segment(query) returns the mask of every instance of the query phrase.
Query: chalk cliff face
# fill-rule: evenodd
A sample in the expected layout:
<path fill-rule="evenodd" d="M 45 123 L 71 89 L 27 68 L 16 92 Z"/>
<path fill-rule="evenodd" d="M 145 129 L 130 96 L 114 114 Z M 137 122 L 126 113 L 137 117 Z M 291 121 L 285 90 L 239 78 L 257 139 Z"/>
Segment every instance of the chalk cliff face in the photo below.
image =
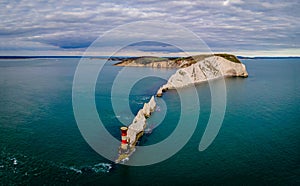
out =
<path fill-rule="evenodd" d="M 144 130 L 146 126 L 146 117 L 149 117 L 154 110 L 155 110 L 156 104 L 154 97 L 155 96 L 152 96 L 149 102 L 144 104 L 144 108 L 140 109 L 133 121 L 132 124 L 129 125 L 127 133 L 127 136 L 129 140 L 131 145 L 134 145 L 137 139 L 136 138 L 139 133 L 144 131 Z"/>
<path fill-rule="evenodd" d="M 143 111 L 144 116 L 148 118 L 151 114 L 151 112 L 153 112 L 156 106 L 156 103 L 153 96 L 152 96 L 149 102 L 144 104 L 142 111 Z"/>
<path fill-rule="evenodd" d="M 126 60 L 128 61 L 123 61 L 125 62 L 115 64 L 115 66 L 125 66 L 140 67 L 144 67 L 161 68 L 177 68 L 177 63 L 176 65 L 173 61 L 169 60 L 165 60 L 152 62 L 146 63 L 142 63 L 136 60 Z"/>
<path fill-rule="evenodd" d="M 151 57 L 143 56 L 145 57 L 136 57 L 121 59 L 121 62 L 114 64 L 116 66 L 128 66 L 143 67 L 162 68 L 176 68 L 177 66 L 177 64 L 172 60 L 167 58 Z"/>
<path fill-rule="evenodd" d="M 189 66 L 178 70 L 177 69 L 176 73 L 171 76 L 166 84 L 161 87 L 157 92 L 158 97 L 162 96 L 163 92 L 169 89 L 179 88 L 193 84 L 199 83 L 213 79 L 225 76 L 236 77 L 248 77 L 248 73 L 247 73 L 245 65 L 241 63 L 236 63 L 228 60 L 222 57 L 216 56 L 211 56 Z"/>

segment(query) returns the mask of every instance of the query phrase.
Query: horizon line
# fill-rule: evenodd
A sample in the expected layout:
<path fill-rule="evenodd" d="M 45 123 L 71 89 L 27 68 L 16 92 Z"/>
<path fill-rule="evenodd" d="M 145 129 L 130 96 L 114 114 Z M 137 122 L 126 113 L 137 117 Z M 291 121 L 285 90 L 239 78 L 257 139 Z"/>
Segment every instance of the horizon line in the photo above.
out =
<path fill-rule="evenodd" d="M 92 56 L 74 55 L 39 55 L 15 55 L 17 56 L 12 55 L 8 55 L 2 56 L 0 54 L 0 59 L 4 59 L 25 58 L 121 58 L 140 57 L 148 57 L 148 56 L 126 56 Z M 238 55 L 234 55 L 238 58 L 249 58 L 247 59 L 256 58 L 300 58 L 300 56 L 261 56 L 254 56 Z M 159 57 L 171 58 L 182 57 L 184 56 L 161 56 Z M 153 57 L 154 56 L 149 56 L 149 57 Z M 218 54 L 220 53 L 216 53 L 214 54 Z"/>

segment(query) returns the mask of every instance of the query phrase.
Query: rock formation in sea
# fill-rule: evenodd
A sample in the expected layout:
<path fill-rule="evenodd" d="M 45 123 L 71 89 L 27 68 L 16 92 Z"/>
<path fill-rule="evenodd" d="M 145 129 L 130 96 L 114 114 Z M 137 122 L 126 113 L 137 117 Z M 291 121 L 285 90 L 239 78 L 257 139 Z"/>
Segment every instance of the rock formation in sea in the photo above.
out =
<path fill-rule="evenodd" d="M 226 54 L 219 54 L 215 55 L 202 55 L 190 57 L 180 58 L 165 59 L 157 58 L 147 58 L 146 63 L 142 62 L 142 58 L 137 58 L 127 59 L 127 58 L 120 63 L 118 63 L 118 66 L 141 66 L 167 68 L 179 68 L 168 80 L 166 84 L 160 87 L 156 94 L 157 97 L 161 97 L 163 93 L 169 89 L 173 89 L 180 88 L 191 85 L 222 77 L 248 77 L 245 65 L 240 62 L 235 56 Z M 128 127 L 127 134 L 127 140 L 129 147 L 129 151 L 120 154 L 116 162 L 122 161 L 130 156 L 134 152 L 134 148 L 138 140 L 143 134 L 146 127 L 146 121 L 151 115 L 155 110 L 156 104 L 154 96 L 152 96 L 149 102 L 144 104 L 143 108 L 139 110 L 136 116 Z"/>
<path fill-rule="evenodd" d="M 129 144 L 134 146 L 137 140 L 136 137 L 137 139 L 138 134 L 143 132 L 146 127 L 146 118 L 150 117 L 151 113 L 155 111 L 156 104 L 154 96 L 152 96 L 149 102 L 144 104 L 144 107 L 138 111 L 137 115 L 136 116 L 133 120 L 133 122 L 129 125 L 127 133 L 127 138 L 129 142 Z"/>

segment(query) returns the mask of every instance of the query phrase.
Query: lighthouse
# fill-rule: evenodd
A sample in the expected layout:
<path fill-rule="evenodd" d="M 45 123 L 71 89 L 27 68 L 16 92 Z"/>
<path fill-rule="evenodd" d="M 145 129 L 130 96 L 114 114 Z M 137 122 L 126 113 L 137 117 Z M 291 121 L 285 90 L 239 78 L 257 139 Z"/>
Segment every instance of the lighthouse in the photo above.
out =
<path fill-rule="evenodd" d="M 121 132 L 121 149 L 123 150 L 127 150 L 128 145 L 127 140 L 127 132 L 128 128 L 126 127 L 122 127 L 120 128 Z"/>

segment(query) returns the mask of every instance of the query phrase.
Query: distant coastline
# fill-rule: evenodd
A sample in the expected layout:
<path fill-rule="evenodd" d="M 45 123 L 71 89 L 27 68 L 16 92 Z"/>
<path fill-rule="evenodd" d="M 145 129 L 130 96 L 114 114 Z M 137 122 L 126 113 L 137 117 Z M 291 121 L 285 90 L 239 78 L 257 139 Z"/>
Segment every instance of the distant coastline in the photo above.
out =
<path fill-rule="evenodd" d="M 253 57 L 241 56 L 237 56 L 238 59 L 289 59 L 296 58 L 300 58 L 300 56 L 281 56 L 277 57 L 271 56 L 265 56 Z"/>
<path fill-rule="evenodd" d="M 0 59 L 24 59 L 39 58 L 85 58 L 85 56 L 0 56 Z"/>
<path fill-rule="evenodd" d="M 36 58 L 34 59 L 41 58 L 82 58 L 101 59 L 108 59 L 114 61 L 119 61 L 130 58 L 135 57 L 137 56 L 116 56 L 112 57 L 108 56 L 0 56 L 0 59 L 27 59 Z M 251 57 L 245 56 L 235 56 L 239 59 L 291 59 L 295 58 L 296 59 L 300 58 L 300 56 L 278 56 L 280 57 L 268 56 Z M 166 56 L 166 58 L 177 58 L 181 56 L 175 57 L 170 57 Z"/>

